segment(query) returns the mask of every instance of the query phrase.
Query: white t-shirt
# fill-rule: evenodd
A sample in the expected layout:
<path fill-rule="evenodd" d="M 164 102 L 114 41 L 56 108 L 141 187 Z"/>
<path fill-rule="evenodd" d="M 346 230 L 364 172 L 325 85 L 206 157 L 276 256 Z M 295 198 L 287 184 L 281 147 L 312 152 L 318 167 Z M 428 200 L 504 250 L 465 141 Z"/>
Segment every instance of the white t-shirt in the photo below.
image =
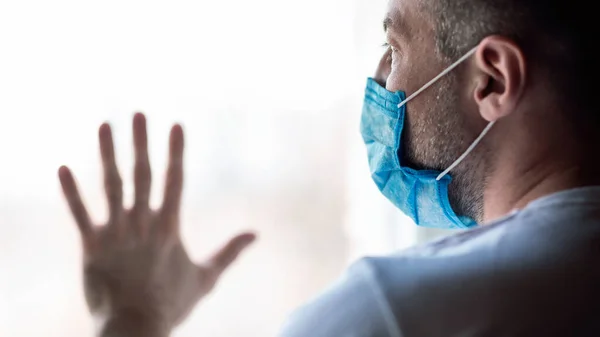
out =
<path fill-rule="evenodd" d="M 532 202 L 524 209 L 496 222 L 390 256 L 362 259 L 351 267 L 343 278 L 321 296 L 296 312 L 285 325 L 280 336 L 285 337 L 398 337 L 545 336 L 600 336 L 600 186 L 564 191 Z"/>

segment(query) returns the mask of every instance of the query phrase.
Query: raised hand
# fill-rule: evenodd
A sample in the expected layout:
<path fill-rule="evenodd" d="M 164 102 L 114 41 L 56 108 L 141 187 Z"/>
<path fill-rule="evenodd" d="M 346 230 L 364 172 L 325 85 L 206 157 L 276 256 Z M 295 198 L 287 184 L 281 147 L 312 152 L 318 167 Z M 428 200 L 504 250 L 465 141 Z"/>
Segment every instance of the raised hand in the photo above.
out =
<path fill-rule="evenodd" d="M 183 154 L 184 142 L 182 126 L 176 125 L 171 129 L 169 162 L 163 203 L 161 209 L 153 210 L 148 206 L 151 187 L 151 171 L 148 155 L 146 121 L 142 114 L 136 114 L 133 120 L 135 159 L 134 179 L 135 189 L 135 201 L 132 209 L 124 209 L 122 180 L 117 167 L 111 129 L 106 123 L 99 130 L 100 148 L 104 172 L 104 180 L 109 209 L 109 221 L 103 225 L 93 225 L 82 201 L 72 174 L 67 167 L 60 167 L 59 174 L 61 185 L 82 237 L 84 256 L 84 287 L 88 306 L 92 314 L 100 323 L 100 335 L 105 336 L 167 336 L 171 330 L 184 319 L 203 296 L 210 292 L 223 272 L 255 238 L 253 234 L 247 233 L 236 236 L 208 260 L 201 264 L 195 264 L 189 258 L 180 240 L 180 205 L 183 183 Z"/>

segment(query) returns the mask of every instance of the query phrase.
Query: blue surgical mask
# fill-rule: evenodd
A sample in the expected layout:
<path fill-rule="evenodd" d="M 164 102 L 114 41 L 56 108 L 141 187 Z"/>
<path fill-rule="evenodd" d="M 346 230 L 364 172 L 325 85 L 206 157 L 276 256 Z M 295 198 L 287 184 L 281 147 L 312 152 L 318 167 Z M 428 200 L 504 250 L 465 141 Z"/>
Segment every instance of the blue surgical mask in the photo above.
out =
<path fill-rule="evenodd" d="M 425 227 L 449 229 L 462 229 L 472 227 L 477 225 L 473 219 L 457 215 L 452 208 L 449 201 L 448 189 L 452 179 L 448 173 L 455 167 L 472 151 L 495 123 L 491 122 L 463 155 L 459 158 L 444 172 L 429 170 L 416 170 L 402 165 L 399 152 L 403 150 L 402 137 L 404 126 L 407 103 L 441 78 L 469 57 L 474 54 L 475 48 L 467 54 L 413 94 L 407 98 L 404 92 L 400 91 L 394 93 L 387 90 L 372 79 L 368 80 L 365 96 L 361 122 L 361 132 L 368 151 L 368 156 L 372 177 L 381 192 L 397 207 L 414 221 L 417 225 Z"/>

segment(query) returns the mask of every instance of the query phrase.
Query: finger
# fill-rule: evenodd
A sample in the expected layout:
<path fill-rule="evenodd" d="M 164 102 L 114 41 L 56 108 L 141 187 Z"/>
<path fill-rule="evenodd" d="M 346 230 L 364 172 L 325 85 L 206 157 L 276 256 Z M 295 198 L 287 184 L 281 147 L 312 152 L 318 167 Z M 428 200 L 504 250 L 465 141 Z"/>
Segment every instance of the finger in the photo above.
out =
<path fill-rule="evenodd" d="M 67 201 L 76 223 L 83 238 L 87 238 L 92 234 L 92 228 L 91 221 L 88 213 L 83 203 L 74 178 L 70 170 L 67 167 L 63 166 L 58 171 L 60 181 L 64 195 Z"/>
<path fill-rule="evenodd" d="M 139 113 L 134 116 L 133 123 L 133 134 L 135 157 L 134 179 L 135 189 L 135 194 L 134 209 L 141 211 L 145 210 L 149 208 L 149 201 L 151 186 L 151 169 L 149 159 L 146 120 L 144 114 Z"/>
<path fill-rule="evenodd" d="M 169 159 L 163 203 L 162 211 L 164 216 L 168 218 L 177 218 L 179 214 L 180 203 L 181 199 L 183 182 L 183 152 L 184 144 L 183 131 L 181 125 L 176 125 L 171 129 L 170 140 Z M 170 224 L 176 224 L 175 221 Z"/>
<path fill-rule="evenodd" d="M 216 275 L 215 276 L 217 277 L 234 262 L 241 252 L 245 249 L 252 243 L 256 240 L 256 235 L 251 233 L 246 233 L 237 236 L 232 239 L 212 257 L 209 261 L 209 265 Z"/>
<path fill-rule="evenodd" d="M 110 223 L 114 223 L 115 218 L 120 214 L 123 204 L 123 200 L 122 181 L 118 169 L 115 156 L 114 145 L 111 128 L 108 124 L 103 124 L 99 130 L 99 134 L 100 148 L 103 166 L 105 188 L 108 200 Z"/>

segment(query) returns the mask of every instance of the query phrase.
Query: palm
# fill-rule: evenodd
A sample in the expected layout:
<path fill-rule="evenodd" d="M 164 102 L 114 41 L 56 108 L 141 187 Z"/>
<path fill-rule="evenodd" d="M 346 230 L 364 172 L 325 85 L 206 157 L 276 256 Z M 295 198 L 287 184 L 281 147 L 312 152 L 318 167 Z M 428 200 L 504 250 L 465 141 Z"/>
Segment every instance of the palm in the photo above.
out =
<path fill-rule="evenodd" d="M 255 237 L 250 233 L 235 237 L 207 262 L 197 265 L 190 260 L 181 242 L 179 232 L 179 214 L 183 177 L 183 133 L 180 126 L 175 126 L 171 132 L 169 165 L 163 205 L 159 210 L 151 210 L 148 203 L 150 193 L 151 175 L 148 157 L 145 118 L 139 113 L 134 119 L 133 131 L 136 160 L 134 176 L 135 184 L 135 202 L 131 209 L 124 209 L 122 197 L 122 184 L 115 160 L 114 149 L 110 128 L 105 124 L 100 129 L 100 144 L 109 209 L 109 222 L 102 226 L 93 226 L 81 200 L 73 177 L 66 167 L 61 168 L 59 174 L 63 190 L 80 230 L 83 239 L 85 292 L 90 312 L 101 317 L 108 312 L 111 316 L 123 310 L 135 310 L 151 317 L 159 317 L 172 327 L 182 321 L 200 299 L 212 289 L 222 272 L 234 261 L 237 256 Z"/>

